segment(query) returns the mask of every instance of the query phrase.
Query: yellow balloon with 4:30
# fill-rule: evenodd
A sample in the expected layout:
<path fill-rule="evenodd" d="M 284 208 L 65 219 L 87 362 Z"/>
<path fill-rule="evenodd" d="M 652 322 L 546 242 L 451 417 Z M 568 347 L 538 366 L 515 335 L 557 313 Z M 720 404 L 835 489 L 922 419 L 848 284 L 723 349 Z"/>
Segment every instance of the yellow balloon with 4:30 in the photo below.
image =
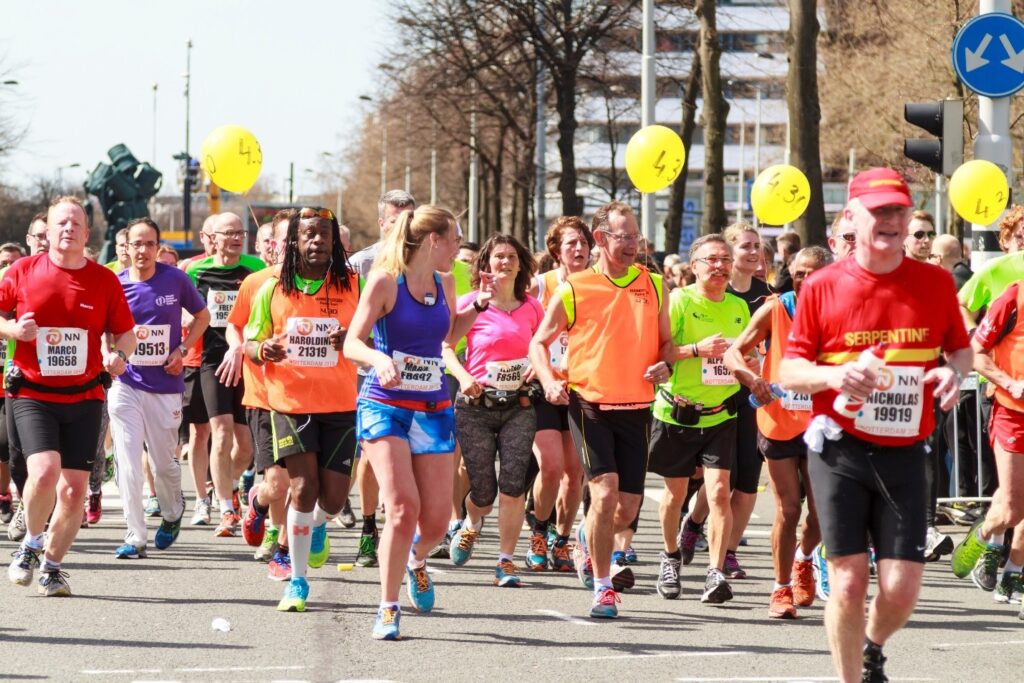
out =
<path fill-rule="evenodd" d="M 762 223 L 773 225 L 783 225 L 799 218 L 807 208 L 810 197 L 810 185 L 804 173 L 794 166 L 783 164 L 769 167 L 762 171 L 755 180 L 751 189 L 751 206 L 755 214 Z"/>
<path fill-rule="evenodd" d="M 995 221 L 1006 207 L 1009 197 L 1009 190 L 1006 176 L 1000 168 L 991 161 L 976 159 L 960 165 L 951 177 L 948 190 L 950 202 L 958 214 L 968 222 L 981 225 L 988 225 Z"/>
<path fill-rule="evenodd" d="M 656 192 L 668 186 L 678 177 L 685 159 L 685 151 L 682 141 L 676 132 L 664 126 L 652 125 L 642 128 L 634 134 L 628 142 L 625 154 L 626 171 L 631 181 L 640 192 L 647 193 Z"/>
<path fill-rule="evenodd" d="M 231 124 L 218 127 L 207 136 L 202 145 L 201 152 L 201 163 L 212 181 L 221 188 L 234 193 L 245 193 L 254 185 L 259 176 L 262 165 L 262 152 L 259 142 L 249 130 L 241 126 Z"/>

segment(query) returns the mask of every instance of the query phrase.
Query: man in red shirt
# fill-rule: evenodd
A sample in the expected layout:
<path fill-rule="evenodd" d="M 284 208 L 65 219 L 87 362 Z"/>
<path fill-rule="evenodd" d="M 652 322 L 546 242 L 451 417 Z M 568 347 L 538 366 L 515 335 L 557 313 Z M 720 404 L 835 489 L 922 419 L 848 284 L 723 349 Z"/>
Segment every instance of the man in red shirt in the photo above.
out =
<path fill-rule="evenodd" d="M 937 397 L 945 411 L 957 403 L 961 375 L 972 369 L 973 355 L 959 312 L 952 277 L 941 268 L 906 258 L 903 248 L 913 204 L 909 188 L 901 176 L 891 169 L 875 168 L 859 173 L 850 183 L 850 200 L 844 211 L 856 234 L 853 255 L 813 274 L 802 287 L 779 381 L 788 390 L 812 394 L 812 420 L 806 432 L 810 478 L 828 558 L 831 589 L 825 620 L 834 663 L 841 680 L 885 681 L 881 646 L 909 619 L 917 600 L 923 569 L 926 534 L 925 438 L 934 430 L 933 400 Z M 869 576 L 868 536 L 877 551 L 879 588 L 865 624 L 864 607 Z M 885 366 L 874 372 L 857 361 L 862 351 L 885 342 Z M 863 403 L 851 419 L 832 406 L 839 392 Z M 939 368 L 939 357 L 944 351 L 948 364 Z"/>
<path fill-rule="evenodd" d="M 135 351 L 134 320 L 117 276 L 111 271 L 86 259 L 85 248 L 89 233 L 86 215 L 77 197 L 60 197 L 50 207 L 47 219 L 49 252 L 19 260 L 8 270 L 0 284 L 0 336 L 16 339 L 13 364 L 6 377 L 6 390 L 14 426 L 11 440 L 27 460 L 28 478 L 24 493 L 27 532 L 7 571 L 11 582 L 28 586 L 45 548 L 39 591 L 45 596 L 71 596 L 61 562 L 77 535 L 100 430 L 103 401 L 111 377 L 124 373 L 127 357 Z M 104 334 L 113 336 L 112 350 L 104 339 Z M 44 529 L 52 511 L 49 528 L 44 540 Z"/>

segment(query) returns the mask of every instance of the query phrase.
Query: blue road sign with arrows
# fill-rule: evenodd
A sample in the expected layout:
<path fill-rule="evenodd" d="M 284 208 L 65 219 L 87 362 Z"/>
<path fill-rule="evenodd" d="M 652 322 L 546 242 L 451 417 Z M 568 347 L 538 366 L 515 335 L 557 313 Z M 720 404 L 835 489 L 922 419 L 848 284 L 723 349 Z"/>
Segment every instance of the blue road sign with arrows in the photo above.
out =
<path fill-rule="evenodd" d="M 990 13 L 977 16 L 966 22 L 954 39 L 952 50 L 953 65 L 958 77 L 965 86 L 977 94 L 993 98 L 1007 97 L 1024 87 L 1024 22 L 1009 14 Z"/>

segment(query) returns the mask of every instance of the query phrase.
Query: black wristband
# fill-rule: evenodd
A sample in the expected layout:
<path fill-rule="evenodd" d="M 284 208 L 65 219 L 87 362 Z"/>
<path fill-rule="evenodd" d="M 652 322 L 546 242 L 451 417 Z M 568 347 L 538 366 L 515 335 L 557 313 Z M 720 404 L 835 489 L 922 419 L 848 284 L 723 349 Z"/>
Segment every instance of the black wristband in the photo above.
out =
<path fill-rule="evenodd" d="M 480 306 L 478 300 L 473 300 L 473 307 L 478 313 L 482 313 L 488 309 L 490 304 L 488 300 L 483 306 Z"/>

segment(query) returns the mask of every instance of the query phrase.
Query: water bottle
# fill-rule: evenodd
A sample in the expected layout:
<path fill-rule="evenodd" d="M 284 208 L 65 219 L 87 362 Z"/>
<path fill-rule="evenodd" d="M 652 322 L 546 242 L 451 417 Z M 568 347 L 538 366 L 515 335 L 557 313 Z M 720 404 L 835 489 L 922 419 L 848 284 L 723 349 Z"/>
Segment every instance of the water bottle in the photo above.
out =
<path fill-rule="evenodd" d="M 785 396 L 785 391 L 777 384 L 773 383 L 769 385 L 772 398 L 770 402 Z M 748 401 L 751 407 L 755 408 L 755 409 L 763 407 L 763 406 L 757 399 L 753 393 L 750 393 L 748 397 Z"/>
<path fill-rule="evenodd" d="M 870 347 L 862 352 L 858 358 L 857 365 L 862 369 L 867 369 L 876 373 L 885 365 L 884 354 L 887 343 L 883 342 Z M 849 418 L 856 418 L 863 405 L 863 401 L 852 398 L 848 393 L 841 393 L 834 399 L 833 408 L 839 415 Z"/>

